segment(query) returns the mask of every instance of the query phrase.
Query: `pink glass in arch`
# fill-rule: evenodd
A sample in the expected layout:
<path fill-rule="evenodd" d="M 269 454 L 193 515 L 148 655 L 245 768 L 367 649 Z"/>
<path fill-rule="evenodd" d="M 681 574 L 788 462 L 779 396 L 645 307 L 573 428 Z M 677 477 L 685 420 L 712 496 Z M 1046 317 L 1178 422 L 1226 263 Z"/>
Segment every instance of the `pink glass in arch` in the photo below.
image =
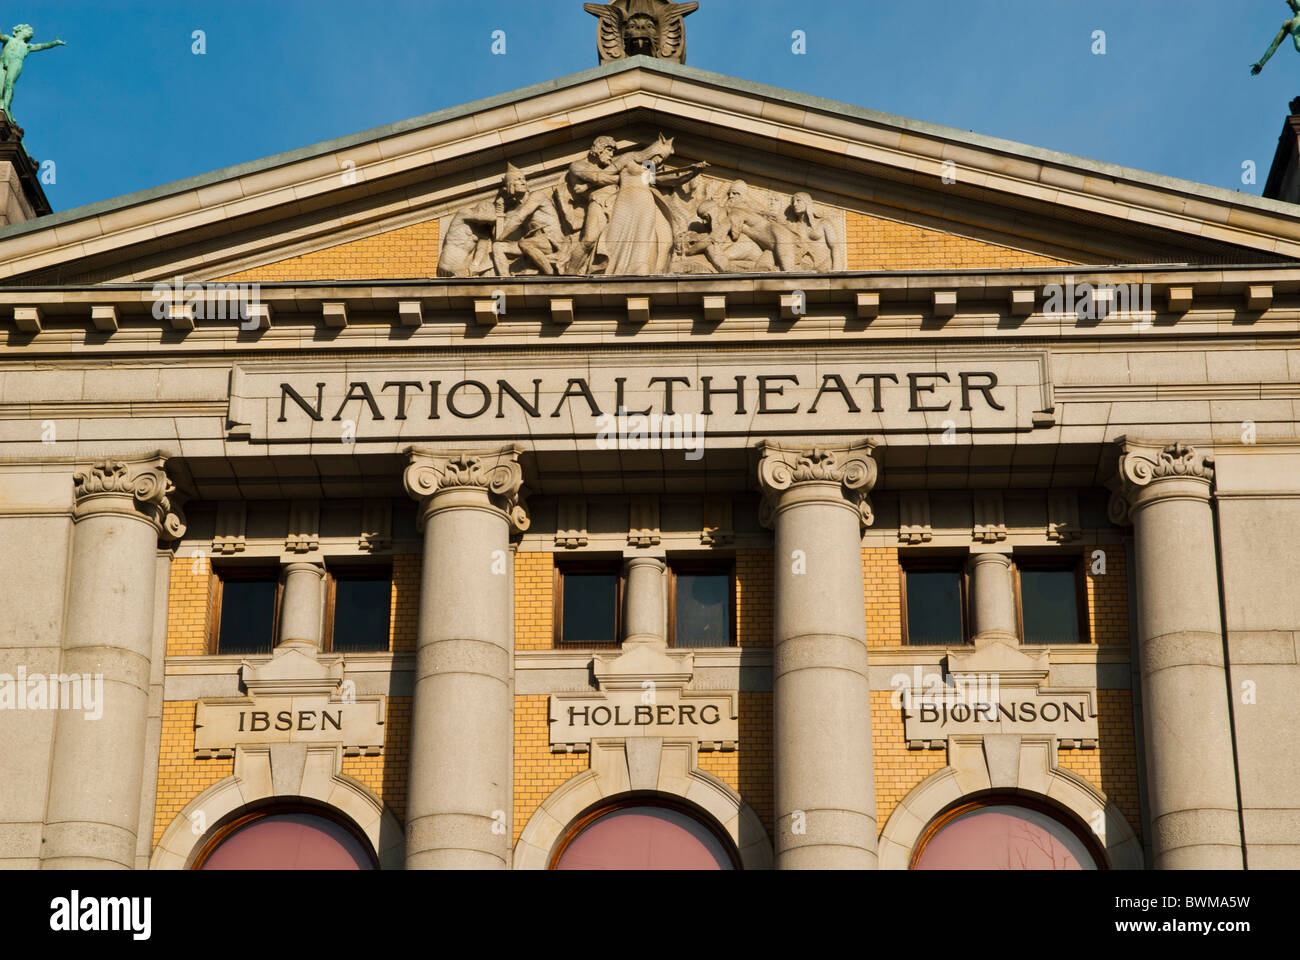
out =
<path fill-rule="evenodd" d="M 926 846 L 915 868 L 919 870 L 946 870 L 967 869 L 1094 870 L 1098 867 L 1083 842 L 1068 828 L 1051 817 L 1030 808 L 1010 805 L 980 807 L 958 817 L 940 829 Z"/>
<path fill-rule="evenodd" d="M 615 811 L 595 821 L 570 842 L 556 866 L 558 870 L 729 870 L 734 868 L 723 846 L 709 830 L 689 816 L 671 809 L 649 806 L 638 806 Z"/>
<path fill-rule="evenodd" d="M 303 813 L 269 815 L 236 830 L 209 855 L 201 869 L 206 870 L 369 870 L 374 866 L 363 845 L 345 828 L 325 818 Z"/>

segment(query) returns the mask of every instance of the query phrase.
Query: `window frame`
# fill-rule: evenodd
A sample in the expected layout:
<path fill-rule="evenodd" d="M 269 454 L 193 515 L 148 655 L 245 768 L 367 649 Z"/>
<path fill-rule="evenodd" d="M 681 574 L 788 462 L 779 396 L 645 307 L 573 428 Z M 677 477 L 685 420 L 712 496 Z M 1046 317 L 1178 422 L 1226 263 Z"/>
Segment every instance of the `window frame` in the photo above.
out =
<path fill-rule="evenodd" d="M 580 814 L 566 827 L 554 847 L 546 869 L 554 872 L 570 845 L 582 832 L 604 817 L 622 810 L 639 807 L 655 807 L 669 810 L 688 817 L 707 830 L 721 846 L 732 862 L 732 870 L 739 871 L 744 868 L 736 843 L 712 815 L 684 799 L 657 792 L 635 791 L 615 798 L 598 801 Z"/>
<path fill-rule="evenodd" d="M 1066 556 L 1051 556 L 1039 555 L 1013 556 L 1013 576 L 1018 637 L 1020 645 L 1039 648 L 1053 646 L 1065 646 L 1065 644 L 1031 643 L 1027 641 L 1024 628 L 1023 603 L 1021 588 L 1021 570 L 1070 572 L 1074 574 L 1077 624 L 1079 639 L 1073 646 L 1093 645 L 1087 598 L 1087 585 L 1083 570 L 1083 557 L 1080 553 Z"/>
<path fill-rule="evenodd" d="M 324 606 L 324 617 L 321 636 L 321 652 L 334 654 L 334 620 L 337 580 L 340 575 L 345 579 L 351 576 L 372 576 L 386 574 L 389 584 L 388 622 L 386 646 L 379 650 L 339 651 L 346 654 L 377 653 L 392 652 L 394 607 L 393 589 L 394 577 L 392 563 L 363 563 L 347 561 L 326 566 Z"/>
<path fill-rule="evenodd" d="M 623 618 L 626 577 L 622 557 L 606 559 L 592 558 L 558 561 L 553 564 L 552 648 L 566 650 L 597 650 L 620 649 L 623 639 L 624 631 Z M 563 641 L 563 614 L 564 578 L 566 574 L 584 574 L 614 575 L 615 579 L 614 618 L 615 622 L 615 638 L 613 642 L 602 644 L 582 644 Z"/>
<path fill-rule="evenodd" d="M 243 566 L 212 566 L 213 591 L 211 613 L 208 624 L 207 649 L 209 655 L 265 656 L 272 654 L 277 646 L 284 580 L 280 567 L 263 564 Z M 276 587 L 274 596 L 271 632 L 271 649 L 265 653 L 250 654 L 223 653 L 220 648 L 221 623 L 226 579 L 247 581 L 269 579 L 268 573 L 273 574 Z"/>
<path fill-rule="evenodd" d="M 333 808 L 300 800 L 288 800 L 250 809 L 246 806 L 236 811 L 213 829 L 211 837 L 201 845 L 186 869 L 199 872 L 211 855 L 227 840 L 242 828 L 269 817 L 283 815 L 301 815 L 314 816 L 331 822 L 347 831 L 360 845 L 371 861 L 372 869 L 377 871 L 381 869 L 378 856 L 371 841 L 351 819 L 341 812 Z"/>
<path fill-rule="evenodd" d="M 1049 817 L 1075 835 L 1092 857 L 1098 871 L 1111 870 L 1111 864 L 1105 848 L 1090 830 L 1078 822 L 1078 815 L 1045 799 L 1030 795 L 1005 791 L 990 791 L 986 793 L 960 798 L 933 818 L 914 843 L 907 870 L 915 870 L 929 844 L 944 828 L 963 816 L 983 808 L 1001 806 L 1021 807 Z"/>
<path fill-rule="evenodd" d="M 959 579 L 959 600 L 962 642 L 958 646 L 971 646 L 972 641 L 969 604 L 969 586 L 970 574 L 965 557 L 953 554 L 945 554 L 932 557 L 899 557 L 899 578 L 902 645 L 922 649 L 944 649 L 954 644 L 913 644 L 910 639 L 907 592 L 907 575 L 909 571 L 922 572 L 957 572 Z"/>
<path fill-rule="evenodd" d="M 728 616 L 729 636 L 727 645 L 712 647 L 684 647 L 680 649 L 701 650 L 729 649 L 738 647 L 736 604 L 737 592 L 736 565 L 734 558 L 719 559 L 692 559 L 668 560 L 667 565 L 666 641 L 669 648 L 676 648 L 676 619 L 677 579 L 679 574 L 693 575 L 724 575 L 728 577 Z"/>

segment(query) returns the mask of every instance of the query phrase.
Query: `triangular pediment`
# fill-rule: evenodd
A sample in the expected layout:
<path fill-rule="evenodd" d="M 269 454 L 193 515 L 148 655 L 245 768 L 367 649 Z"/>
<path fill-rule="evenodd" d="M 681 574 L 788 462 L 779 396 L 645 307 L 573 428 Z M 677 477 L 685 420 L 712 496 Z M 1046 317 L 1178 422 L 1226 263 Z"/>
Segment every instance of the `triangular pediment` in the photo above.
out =
<path fill-rule="evenodd" d="M 534 264 L 540 255 L 562 274 L 957 270 L 1153 263 L 1264 263 L 1300 257 L 1300 207 L 1074 158 L 726 78 L 674 64 L 635 58 L 544 85 L 149 191 L 0 229 L 0 284 L 148 282 L 175 277 L 273 282 L 428 278 L 545 272 Z M 616 210 L 605 196 L 600 217 L 618 220 L 618 228 L 603 237 L 581 224 L 589 199 L 565 186 L 598 137 L 612 137 L 626 177 L 638 152 L 652 149 L 661 133 L 674 142 L 673 156 L 643 161 L 660 177 L 646 196 L 634 183 Z M 490 212 L 509 164 L 521 171 L 528 193 L 548 195 L 548 211 L 520 225 L 494 258 Z M 727 200 L 737 180 L 748 188 L 732 205 Z M 693 164 L 708 164 L 703 171 L 679 180 Z M 713 201 L 714 218 L 700 215 L 705 201 Z"/>

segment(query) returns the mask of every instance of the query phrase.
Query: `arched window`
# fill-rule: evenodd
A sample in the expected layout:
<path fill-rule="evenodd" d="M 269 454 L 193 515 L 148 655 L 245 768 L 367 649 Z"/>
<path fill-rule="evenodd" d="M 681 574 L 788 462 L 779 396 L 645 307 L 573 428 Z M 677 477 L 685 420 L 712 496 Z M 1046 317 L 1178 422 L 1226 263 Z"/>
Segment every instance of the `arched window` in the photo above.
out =
<path fill-rule="evenodd" d="M 351 823 L 341 816 L 325 809 L 305 806 L 276 806 L 238 815 L 219 828 L 194 861 L 195 870 L 372 870 L 378 867 L 368 842 Z"/>
<path fill-rule="evenodd" d="M 618 801 L 601 805 L 579 816 L 564 834 L 552 858 L 551 870 L 730 870 L 739 868 L 739 859 L 729 838 L 708 816 L 683 803 L 660 797 L 627 797 Z"/>
<path fill-rule="evenodd" d="M 960 802 L 935 818 L 917 842 L 910 869 L 925 870 L 983 869 L 1072 870 L 1093 870 L 1105 867 L 1105 859 L 1095 840 L 1070 818 L 1046 804 L 1016 796 L 991 796 L 979 800 Z"/>

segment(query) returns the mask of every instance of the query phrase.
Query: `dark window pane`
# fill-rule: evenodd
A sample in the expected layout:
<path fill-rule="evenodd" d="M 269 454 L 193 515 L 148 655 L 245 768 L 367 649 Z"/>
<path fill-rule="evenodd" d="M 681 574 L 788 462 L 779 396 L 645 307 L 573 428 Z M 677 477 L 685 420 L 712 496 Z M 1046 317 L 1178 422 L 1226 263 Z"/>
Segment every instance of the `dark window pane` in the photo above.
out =
<path fill-rule="evenodd" d="M 277 583 L 275 579 L 239 579 L 229 578 L 222 582 L 222 600 L 218 654 L 249 654 L 270 653 L 273 645 L 272 633 L 274 624 L 275 602 Z"/>
<path fill-rule="evenodd" d="M 560 637 L 563 643 L 582 645 L 607 645 L 617 643 L 618 639 L 615 609 L 617 578 L 613 573 L 565 573 L 563 577 L 563 620 Z"/>
<path fill-rule="evenodd" d="M 1021 570 L 1020 575 L 1024 644 L 1064 644 L 1080 642 L 1075 571 L 1069 570 Z"/>
<path fill-rule="evenodd" d="M 960 645 L 964 643 L 961 604 L 961 575 L 959 571 L 937 570 L 914 570 L 906 572 L 907 608 L 908 626 L 907 635 L 909 645 Z"/>
<path fill-rule="evenodd" d="M 730 576 L 726 574 L 679 574 L 676 578 L 675 645 L 679 647 L 725 647 L 731 644 L 730 615 Z"/>
<path fill-rule="evenodd" d="M 391 579 L 388 575 L 348 576 L 336 578 L 335 587 L 333 637 L 333 650 L 338 651 L 386 651 L 389 646 L 389 623 Z"/>

